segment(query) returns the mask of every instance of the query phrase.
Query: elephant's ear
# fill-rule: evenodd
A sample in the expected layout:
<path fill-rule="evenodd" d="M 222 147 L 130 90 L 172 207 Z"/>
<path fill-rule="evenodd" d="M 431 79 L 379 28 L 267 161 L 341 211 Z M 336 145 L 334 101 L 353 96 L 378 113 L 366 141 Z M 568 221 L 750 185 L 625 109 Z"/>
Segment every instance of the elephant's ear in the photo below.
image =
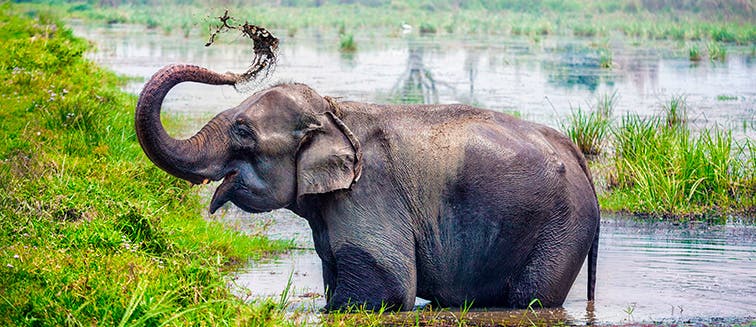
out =
<path fill-rule="evenodd" d="M 343 122 L 331 112 L 316 115 L 299 150 L 297 161 L 297 178 L 298 198 L 308 194 L 314 194 L 325 193 L 337 190 L 350 188 L 353 183 L 357 182 L 361 174 L 361 156 L 360 143 Z"/>

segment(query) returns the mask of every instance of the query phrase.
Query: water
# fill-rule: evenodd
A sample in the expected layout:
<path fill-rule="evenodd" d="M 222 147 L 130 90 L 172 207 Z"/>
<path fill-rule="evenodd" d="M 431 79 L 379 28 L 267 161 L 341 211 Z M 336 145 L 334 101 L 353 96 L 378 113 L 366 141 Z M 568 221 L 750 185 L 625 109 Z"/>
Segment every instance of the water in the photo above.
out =
<path fill-rule="evenodd" d="M 594 309 L 587 310 L 586 292 L 587 274 L 585 265 L 576 280 L 563 306 L 565 310 L 557 312 L 555 319 L 565 319 L 580 323 L 588 321 L 617 323 L 624 322 L 648 322 L 711 321 L 716 318 L 741 320 L 745 318 L 756 319 L 756 227 L 733 223 L 722 226 L 699 224 L 676 225 L 658 222 L 639 222 L 624 218 L 604 215 L 602 224 L 598 262 L 596 297 Z M 251 215 L 234 208 L 222 213 L 229 222 L 259 220 L 267 223 L 269 236 L 289 239 L 293 237 L 303 249 L 262 263 L 253 263 L 237 275 L 236 284 L 246 288 L 255 296 L 279 296 L 285 287 L 291 275 L 294 307 L 319 308 L 324 305 L 320 261 L 313 249 L 308 227 L 304 220 L 284 210 L 258 215 Z M 418 298 L 417 304 L 425 303 Z M 509 314 L 505 311 L 498 314 Z"/>
<path fill-rule="evenodd" d="M 613 39 L 614 69 L 599 69 L 597 51 L 585 40 L 548 38 L 537 44 L 525 39 L 488 38 L 452 40 L 411 37 L 395 38 L 376 36 L 357 39 L 359 51 L 351 57 L 337 52 L 337 35 L 304 30 L 296 37 L 282 39 L 279 63 L 273 81 L 295 81 L 307 83 L 324 95 L 369 102 L 464 102 L 500 111 L 517 112 L 524 118 L 555 126 L 576 105 L 586 106 L 598 95 L 616 91 L 620 98 L 615 114 L 634 113 L 647 116 L 657 113 L 661 104 L 675 94 L 686 94 L 694 126 L 721 126 L 733 129 L 737 139 L 753 139 L 756 134 L 756 68 L 753 57 L 730 52 L 725 63 L 690 64 L 683 51 L 663 42 L 650 47 L 636 47 Z M 579 322 L 594 321 L 616 323 L 647 321 L 720 321 L 715 318 L 755 319 L 756 311 L 756 228 L 734 224 L 713 227 L 704 225 L 680 226 L 656 223 L 636 223 L 605 217 L 600 244 L 595 308 L 587 311 L 585 297 L 585 267 L 578 277 L 562 309 L 556 311 L 555 319 Z M 244 72 L 250 59 L 247 41 L 227 39 L 209 48 L 203 47 L 206 35 L 194 35 L 189 38 L 131 26 L 116 25 L 101 29 L 74 24 L 75 33 L 95 42 L 99 51 L 88 54 L 92 59 L 121 74 L 137 77 L 126 85 L 126 89 L 137 94 L 148 77 L 167 63 L 193 63 L 219 71 Z M 252 216 L 231 208 L 213 217 L 246 230 L 259 230 L 262 223 L 270 237 L 295 240 L 302 249 L 262 263 L 254 263 L 237 274 L 235 289 L 241 297 L 279 296 L 291 275 L 294 307 L 318 308 L 324 304 L 320 261 L 312 249 L 312 239 L 305 221 L 284 210 Z M 210 115 L 235 105 L 248 96 L 227 87 L 212 87 L 186 82 L 174 88 L 165 100 L 164 111 L 183 114 L 200 126 Z M 512 312 L 477 313 L 487 321 L 489 315 L 504 317 Z M 174 131 L 179 136 L 195 131 Z M 719 95 L 734 99 L 721 101 Z"/>
<path fill-rule="evenodd" d="M 600 69 L 596 46 L 585 40 L 576 39 L 548 38 L 538 43 L 525 39 L 513 39 L 501 37 L 471 38 L 460 40 L 414 37 L 395 38 L 374 36 L 357 39 L 359 50 L 353 55 L 339 54 L 337 34 L 301 31 L 294 39 L 277 32 L 282 39 L 279 63 L 274 76 L 267 84 L 283 81 L 303 82 L 324 95 L 359 101 L 374 102 L 427 100 L 440 103 L 462 102 L 500 111 L 516 112 L 524 118 L 557 127 L 573 107 L 594 105 L 596 96 L 617 92 L 618 99 L 615 116 L 631 113 L 647 116 L 659 113 L 662 105 L 675 95 L 685 95 L 690 108 L 689 116 L 694 126 L 719 126 L 733 129 L 737 138 L 756 138 L 756 59 L 745 49 L 730 49 L 727 61 L 691 63 L 687 58 L 687 48 L 675 48 L 675 44 L 655 43 L 650 47 L 637 47 L 618 41 L 611 42 L 614 69 Z M 243 72 L 249 67 L 251 48 L 247 40 L 227 36 L 210 47 L 204 47 L 207 35 L 164 35 L 159 31 L 124 25 L 114 25 L 108 28 L 87 28 L 77 25 L 76 33 L 96 42 L 99 51 L 89 54 L 91 58 L 122 74 L 139 77 L 127 85 L 127 89 L 136 93 L 154 72 L 168 63 L 193 63 L 219 71 Z M 214 113 L 236 105 L 251 93 L 241 94 L 229 87 L 213 87 L 185 82 L 173 89 L 164 105 L 168 110 L 189 114 Z"/>

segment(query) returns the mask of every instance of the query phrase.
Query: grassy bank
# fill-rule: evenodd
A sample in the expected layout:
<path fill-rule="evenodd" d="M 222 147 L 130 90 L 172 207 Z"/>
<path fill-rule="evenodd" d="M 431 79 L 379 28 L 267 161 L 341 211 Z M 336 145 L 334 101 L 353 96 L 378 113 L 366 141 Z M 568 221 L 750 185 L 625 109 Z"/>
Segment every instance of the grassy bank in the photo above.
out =
<path fill-rule="evenodd" d="M 595 107 L 588 109 L 576 108 L 568 118 L 563 129 L 593 162 L 595 179 L 600 182 L 600 202 L 603 210 L 624 212 L 657 218 L 662 217 L 677 220 L 700 219 L 725 221 L 728 215 L 738 215 L 752 218 L 756 211 L 756 144 L 751 140 L 735 141 L 730 131 L 714 128 L 695 129 L 690 126 L 688 108 L 684 96 L 674 96 L 661 106 L 659 115 L 648 117 L 629 115 L 618 118 L 611 117 L 616 100 L 615 94 L 610 96 L 600 96 Z"/>
<path fill-rule="evenodd" d="M 231 295 L 227 287 L 228 273 L 238 264 L 286 248 L 289 243 L 273 241 L 261 236 L 247 236 L 201 218 L 202 205 L 195 189 L 157 169 L 144 155 L 135 138 L 133 126 L 134 97 L 119 90 L 120 79 L 81 57 L 89 43 L 72 36 L 71 32 L 52 17 L 42 14 L 17 14 L 15 5 L 0 4 L 0 70 L 2 106 L 0 113 L 0 224 L 0 313 L 0 325 L 104 325 L 109 326 L 263 324 L 281 319 L 281 313 L 268 301 L 249 306 Z"/>
<path fill-rule="evenodd" d="M 222 5 L 208 1 L 168 1 L 148 6 L 141 1 L 110 1 L 108 5 L 77 1 L 47 0 L 38 3 L 55 4 L 55 9 L 73 16 L 107 23 L 137 23 L 171 32 L 180 32 L 188 35 L 194 31 L 206 32 L 208 23 L 218 23 L 214 16 L 222 15 L 224 8 L 230 9 L 232 16 L 279 31 L 283 30 L 291 37 L 304 28 L 327 28 L 349 32 L 377 31 L 396 36 L 401 35 L 403 23 L 413 27 L 412 33 L 445 35 L 454 34 L 464 35 L 483 34 L 529 36 L 537 40 L 550 34 L 594 38 L 604 38 L 616 32 L 632 39 L 645 40 L 709 41 L 747 45 L 756 44 L 756 27 L 753 23 L 756 13 L 756 7 L 753 3 L 734 0 L 718 0 L 699 5 L 672 1 L 645 2 L 630 0 L 597 1 L 513 1 L 509 0 L 491 1 L 392 1 L 370 0 L 352 1 L 347 4 L 340 1 L 274 1 L 250 3 L 229 1 Z"/>

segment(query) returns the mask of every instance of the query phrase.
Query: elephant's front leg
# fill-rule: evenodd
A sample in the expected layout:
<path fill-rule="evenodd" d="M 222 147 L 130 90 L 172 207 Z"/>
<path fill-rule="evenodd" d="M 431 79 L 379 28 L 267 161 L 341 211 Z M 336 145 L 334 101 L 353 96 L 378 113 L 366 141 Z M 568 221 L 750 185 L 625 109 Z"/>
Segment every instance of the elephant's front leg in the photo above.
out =
<path fill-rule="evenodd" d="M 369 247 L 359 246 L 352 243 L 343 243 L 335 252 L 335 286 L 327 304 L 327 310 L 347 310 L 355 308 L 364 308 L 368 310 L 378 310 L 384 307 L 391 310 L 411 310 L 414 306 L 416 291 L 416 277 L 414 251 L 382 247 L 375 245 Z"/>

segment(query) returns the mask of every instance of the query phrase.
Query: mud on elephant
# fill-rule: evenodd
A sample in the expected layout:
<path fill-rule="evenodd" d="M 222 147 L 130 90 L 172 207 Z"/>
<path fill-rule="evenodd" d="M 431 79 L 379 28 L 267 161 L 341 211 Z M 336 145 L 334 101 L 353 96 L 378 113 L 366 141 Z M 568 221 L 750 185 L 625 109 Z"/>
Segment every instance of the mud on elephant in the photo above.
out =
<path fill-rule="evenodd" d="M 500 113 L 464 105 L 384 105 L 337 101 L 319 95 L 307 85 L 293 83 L 276 85 L 251 96 L 236 107 L 221 112 L 190 139 L 178 140 L 168 136 L 160 121 L 160 108 L 165 95 L 176 84 L 187 81 L 218 85 L 234 85 L 238 75 L 218 73 L 192 65 L 170 65 L 157 72 L 142 90 L 136 109 L 136 133 L 145 153 L 155 164 L 174 176 L 196 183 L 223 180 L 215 192 L 210 206 L 212 213 L 229 200 L 247 212 L 263 212 L 285 207 L 307 220 L 312 229 L 315 247 L 322 263 L 328 309 L 344 308 L 349 304 L 365 304 L 368 308 L 386 305 L 395 309 L 412 310 L 416 295 L 442 306 L 459 306 L 470 302 L 479 307 L 526 307 L 531 299 L 538 298 L 546 306 L 561 306 L 584 261 L 588 257 L 588 299 L 593 300 L 599 228 L 599 207 L 586 161 L 570 140 L 551 128 Z"/>

